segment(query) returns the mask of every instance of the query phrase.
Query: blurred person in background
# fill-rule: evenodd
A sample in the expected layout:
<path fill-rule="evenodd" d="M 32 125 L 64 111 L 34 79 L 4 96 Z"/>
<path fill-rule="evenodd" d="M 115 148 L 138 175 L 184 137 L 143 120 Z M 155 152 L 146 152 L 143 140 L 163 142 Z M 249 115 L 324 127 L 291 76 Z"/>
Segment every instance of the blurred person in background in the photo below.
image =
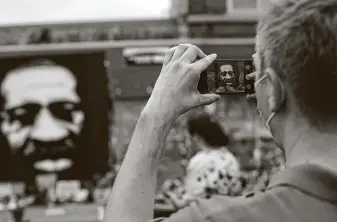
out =
<path fill-rule="evenodd" d="M 185 187 L 186 185 L 187 192 L 193 196 L 208 196 L 214 193 L 221 193 L 227 195 L 235 195 L 238 191 L 236 186 L 240 178 L 240 164 L 236 157 L 226 148 L 230 140 L 220 125 L 220 124 L 211 119 L 209 115 L 204 115 L 191 119 L 189 119 L 187 124 L 189 132 L 192 138 L 192 145 L 198 147 L 200 151 L 190 159 L 189 163 L 186 170 Z"/>
<path fill-rule="evenodd" d="M 287 221 L 326 222 L 337 221 L 337 106 L 336 102 L 337 89 L 335 85 L 337 81 L 337 0 L 272 0 L 270 9 L 262 17 L 258 23 L 256 41 L 256 54 L 253 58 L 256 72 L 248 76 L 249 80 L 254 77 L 256 94 L 250 95 L 249 99 L 257 98 L 257 109 L 278 146 L 282 148 L 286 157 L 286 169 L 272 177 L 267 188 L 236 198 L 217 196 L 210 199 L 199 199 L 188 206 L 167 218 L 165 222 L 174 222 L 211 221 L 215 222 L 236 221 L 269 221 L 280 222 Z M 157 169 L 162 152 L 164 140 L 172 124 L 178 116 L 198 106 L 211 103 L 220 98 L 219 94 L 201 94 L 196 90 L 200 75 L 216 58 L 216 54 L 206 55 L 197 47 L 189 44 L 182 44 L 167 51 L 162 70 L 152 94 L 140 117 L 127 153 L 113 188 L 105 217 L 106 222 L 119 221 L 127 222 L 148 221 L 153 217 L 153 207 Z M 318 79 L 325 79 L 325 84 L 316 83 Z"/>
<path fill-rule="evenodd" d="M 203 115 L 199 115 L 195 117 L 188 119 L 187 124 L 188 131 L 192 139 L 193 144 L 198 151 L 217 150 L 227 151 L 227 146 L 229 142 L 229 139 L 219 123 L 212 119 L 211 116 L 205 114 Z"/>
<path fill-rule="evenodd" d="M 44 28 L 40 30 L 40 34 L 39 38 L 36 43 L 41 44 L 47 44 L 51 42 L 51 34 L 49 29 L 48 28 Z"/>
<path fill-rule="evenodd" d="M 192 139 L 192 146 L 197 152 L 189 161 L 183 181 L 174 180 L 163 185 L 163 190 L 177 208 L 180 208 L 185 206 L 191 201 L 199 197 L 210 198 L 213 194 L 218 194 L 231 196 L 235 196 L 241 193 L 243 186 L 243 182 L 240 176 L 240 164 L 236 157 L 226 148 L 230 140 L 222 128 L 219 123 L 214 120 L 208 115 L 201 115 L 189 119 L 187 123 L 187 127 Z"/>

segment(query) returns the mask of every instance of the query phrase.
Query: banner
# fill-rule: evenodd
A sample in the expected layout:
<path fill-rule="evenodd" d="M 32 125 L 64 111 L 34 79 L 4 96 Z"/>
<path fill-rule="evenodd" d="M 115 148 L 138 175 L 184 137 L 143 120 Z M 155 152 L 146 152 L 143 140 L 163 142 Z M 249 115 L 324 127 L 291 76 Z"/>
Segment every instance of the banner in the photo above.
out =
<path fill-rule="evenodd" d="M 165 54 L 165 52 L 170 48 L 166 47 L 150 47 L 148 48 L 125 48 L 123 51 L 123 57 L 127 65 L 162 65 L 164 60 Z"/>

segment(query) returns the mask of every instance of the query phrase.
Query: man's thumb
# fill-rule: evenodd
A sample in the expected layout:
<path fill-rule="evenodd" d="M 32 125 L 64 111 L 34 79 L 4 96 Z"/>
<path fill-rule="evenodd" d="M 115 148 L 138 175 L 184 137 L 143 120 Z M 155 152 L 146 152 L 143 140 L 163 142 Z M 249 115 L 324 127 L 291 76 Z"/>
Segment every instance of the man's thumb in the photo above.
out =
<path fill-rule="evenodd" d="M 208 105 L 212 103 L 221 98 L 221 96 L 216 94 L 201 94 L 200 97 L 200 105 Z"/>

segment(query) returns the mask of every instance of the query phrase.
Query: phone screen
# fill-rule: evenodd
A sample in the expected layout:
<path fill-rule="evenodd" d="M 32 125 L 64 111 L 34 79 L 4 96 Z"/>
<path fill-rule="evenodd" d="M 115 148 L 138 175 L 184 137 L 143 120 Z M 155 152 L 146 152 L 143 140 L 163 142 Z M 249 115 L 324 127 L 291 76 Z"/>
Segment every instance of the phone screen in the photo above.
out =
<path fill-rule="evenodd" d="M 254 84 L 253 80 L 247 80 L 246 75 L 251 73 L 255 71 L 252 60 L 237 60 L 217 59 L 203 72 L 201 73 L 199 82 L 198 87 L 199 92 L 203 94 L 207 93 L 226 94 L 250 94 L 254 93 Z"/>

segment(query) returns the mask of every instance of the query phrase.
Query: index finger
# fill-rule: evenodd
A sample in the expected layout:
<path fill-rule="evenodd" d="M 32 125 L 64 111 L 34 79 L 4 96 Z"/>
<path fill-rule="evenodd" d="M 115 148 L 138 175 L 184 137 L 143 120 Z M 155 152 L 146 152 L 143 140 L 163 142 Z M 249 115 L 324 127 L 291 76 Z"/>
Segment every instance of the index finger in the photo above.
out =
<path fill-rule="evenodd" d="M 165 56 L 163 63 L 164 66 L 168 64 L 171 60 L 174 53 L 177 47 L 176 45 L 175 47 L 173 47 L 166 51 Z"/>
<path fill-rule="evenodd" d="M 195 68 L 197 70 L 201 72 L 207 69 L 207 67 L 213 63 L 217 56 L 216 54 L 213 54 L 209 55 L 193 63 L 193 65 Z"/>
<path fill-rule="evenodd" d="M 246 77 L 247 80 L 253 80 L 251 79 L 255 80 L 256 74 L 256 72 L 252 72 L 254 73 L 247 74 Z"/>
<path fill-rule="evenodd" d="M 247 96 L 247 100 L 251 101 L 255 101 L 256 99 L 256 93 L 252 94 L 248 94 Z"/>
<path fill-rule="evenodd" d="M 194 60 L 198 57 L 201 58 L 205 58 L 207 56 L 201 49 L 194 45 L 191 45 L 185 52 L 182 56 L 182 60 L 190 63 L 196 61 Z"/>

